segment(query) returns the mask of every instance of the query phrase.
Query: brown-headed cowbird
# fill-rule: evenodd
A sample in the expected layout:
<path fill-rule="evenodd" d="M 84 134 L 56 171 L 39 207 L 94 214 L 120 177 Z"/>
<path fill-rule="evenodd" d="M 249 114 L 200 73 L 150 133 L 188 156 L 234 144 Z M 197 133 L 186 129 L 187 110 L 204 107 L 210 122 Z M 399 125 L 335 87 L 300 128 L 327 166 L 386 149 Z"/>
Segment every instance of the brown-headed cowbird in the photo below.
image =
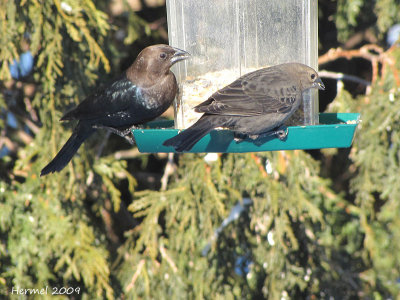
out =
<path fill-rule="evenodd" d="M 302 93 L 306 90 L 312 88 L 325 89 L 323 83 L 315 70 L 303 64 L 297 63 L 286 63 L 261 69 L 244 75 L 225 87 L 214 93 L 209 99 L 195 107 L 195 111 L 204 114 L 196 123 L 176 136 L 165 141 L 162 145 L 174 147 L 177 152 L 188 151 L 204 136 L 215 128 L 222 127 L 232 129 L 237 137 L 249 137 L 253 139 L 266 135 L 276 133 L 281 139 L 287 136 L 284 130 L 273 131 L 280 127 L 298 108 L 302 101 Z"/>
<path fill-rule="evenodd" d="M 189 57 L 189 53 L 167 45 L 160 45 L 149 46 L 141 51 L 131 66 L 118 78 L 105 87 L 90 95 L 76 107 L 64 115 L 60 120 L 78 120 L 78 123 L 69 139 L 56 156 L 41 172 L 41 176 L 54 172 L 62 170 L 72 158 L 84 141 L 99 128 L 104 128 L 124 137 L 129 134 L 132 127 L 142 124 L 159 116 L 170 106 L 176 95 L 178 88 L 175 76 L 169 69 L 173 64 Z"/>

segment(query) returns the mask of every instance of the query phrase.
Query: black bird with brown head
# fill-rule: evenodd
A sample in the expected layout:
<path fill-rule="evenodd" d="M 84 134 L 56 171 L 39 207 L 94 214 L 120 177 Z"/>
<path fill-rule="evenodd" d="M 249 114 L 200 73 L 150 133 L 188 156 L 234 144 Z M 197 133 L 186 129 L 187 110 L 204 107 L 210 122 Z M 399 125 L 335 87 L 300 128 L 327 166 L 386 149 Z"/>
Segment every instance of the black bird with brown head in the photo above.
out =
<path fill-rule="evenodd" d="M 174 75 L 170 70 L 172 65 L 191 56 L 185 51 L 166 45 L 159 44 L 148 47 L 142 50 L 133 63 L 123 74 L 108 85 L 100 89 L 86 98 L 76 107 L 64 115 L 60 120 L 79 120 L 77 125 L 69 139 L 56 156 L 41 172 L 41 176 L 62 170 L 72 158 L 83 142 L 99 128 L 105 128 L 116 134 L 125 137 L 129 135 L 131 128 L 157 118 L 170 106 L 174 99 L 178 90 L 178 86 Z"/>

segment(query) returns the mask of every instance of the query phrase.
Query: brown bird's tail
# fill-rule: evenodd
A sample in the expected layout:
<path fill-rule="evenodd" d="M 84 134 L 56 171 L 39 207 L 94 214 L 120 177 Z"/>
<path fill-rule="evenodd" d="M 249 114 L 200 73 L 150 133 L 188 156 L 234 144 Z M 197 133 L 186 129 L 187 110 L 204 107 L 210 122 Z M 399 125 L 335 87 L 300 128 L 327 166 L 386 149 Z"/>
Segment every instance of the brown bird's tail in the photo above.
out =
<path fill-rule="evenodd" d="M 43 176 L 47 174 L 61 171 L 68 163 L 70 161 L 81 145 L 90 135 L 94 133 L 95 129 L 90 126 L 91 125 L 79 123 L 74 130 L 71 136 L 62 148 L 50 163 L 42 169 L 40 176 Z"/>
<path fill-rule="evenodd" d="M 203 137 L 216 127 L 212 124 L 212 120 L 209 115 L 203 115 L 197 122 L 190 127 L 181 132 L 176 136 L 167 140 L 162 144 L 165 146 L 170 146 L 174 147 L 177 152 L 182 152 L 191 150 L 194 145 Z"/>

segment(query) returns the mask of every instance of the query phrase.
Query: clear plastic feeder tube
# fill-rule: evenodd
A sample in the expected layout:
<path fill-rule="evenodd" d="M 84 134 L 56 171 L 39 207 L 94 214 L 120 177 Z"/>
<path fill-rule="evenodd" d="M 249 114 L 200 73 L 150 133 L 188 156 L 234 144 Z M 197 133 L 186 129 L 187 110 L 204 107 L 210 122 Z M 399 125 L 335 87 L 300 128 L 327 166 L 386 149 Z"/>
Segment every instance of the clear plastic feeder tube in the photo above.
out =
<path fill-rule="evenodd" d="M 192 108 L 205 100 L 216 91 L 243 75 L 254 70 L 286 62 L 301 62 L 317 70 L 318 46 L 317 35 L 318 31 L 317 8 L 317 0 L 220 0 L 216 1 L 202 0 L 167 0 L 167 8 L 169 43 L 173 46 L 183 49 L 191 53 L 192 58 L 174 66 L 173 70 L 180 85 L 180 91 L 175 104 L 175 128 L 186 128 L 195 122 L 201 115 L 194 112 Z M 309 125 L 318 124 L 318 91 L 310 91 L 304 95 L 304 104 L 297 116 L 292 117 L 292 123 L 299 125 Z"/>

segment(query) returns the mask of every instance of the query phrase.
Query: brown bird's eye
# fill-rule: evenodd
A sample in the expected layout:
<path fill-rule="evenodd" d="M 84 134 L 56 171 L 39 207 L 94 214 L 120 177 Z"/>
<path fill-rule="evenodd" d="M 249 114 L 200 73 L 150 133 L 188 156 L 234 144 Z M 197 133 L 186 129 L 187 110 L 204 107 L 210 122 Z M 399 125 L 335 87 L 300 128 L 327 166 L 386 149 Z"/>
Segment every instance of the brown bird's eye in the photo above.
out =
<path fill-rule="evenodd" d="M 161 53 L 160 56 L 161 59 L 165 59 L 167 55 L 165 54 L 167 53 Z"/>
<path fill-rule="evenodd" d="M 315 74 L 311 74 L 311 79 L 314 80 L 316 76 Z"/>

